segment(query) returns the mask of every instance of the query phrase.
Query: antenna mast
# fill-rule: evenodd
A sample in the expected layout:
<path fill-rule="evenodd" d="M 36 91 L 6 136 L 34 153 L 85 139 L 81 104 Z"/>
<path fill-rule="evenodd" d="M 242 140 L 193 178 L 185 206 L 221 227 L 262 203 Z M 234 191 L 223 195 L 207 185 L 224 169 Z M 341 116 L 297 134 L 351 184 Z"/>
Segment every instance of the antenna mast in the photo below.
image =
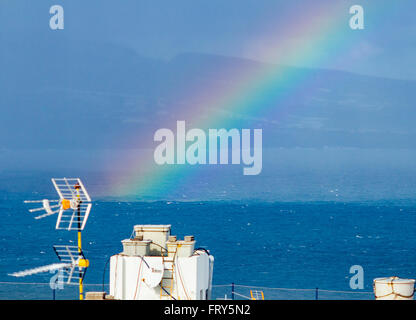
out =
<path fill-rule="evenodd" d="M 52 178 L 52 182 L 60 198 L 59 200 L 50 200 L 46 199 L 31 201 L 25 201 L 25 203 L 41 203 L 42 207 L 28 210 L 31 212 L 45 211 L 46 212 L 34 218 L 39 219 L 58 213 L 56 225 L 56 229 L 65 229 L 69 231 L 76 230 L 78 237 L 78 246 L 54 246 L 54 249 L 61 263 L 58 263 L 14 273 L 9 275 L 19 277 L 54 270 L 64 270 L 68 279 L 68 284 L 73 280 L 78 279 L 79 291 L 79 299 L 83 301 L 83 281 L 86 271 L 89 266 L 89 261 L 86 259 L 82 250 L 82 233 L 92 207 L 91 199 L 87 191 L 82 182 L 79 178 Z M 78 267 L 78 278 L 72 276 Z"/>
<path fill-rule="evenodd" d="M 78 182 L 74 187 L 76 190 L 77 195 L 77 199 L 79 203 L 77 208 L 78 216 L 78 253 L 81 254 L 82 250 L 82 245 L 81 226 L 81 210 L 80 203 L 81 205 L 80 192 L 80 186 Z M 79 288 L 79 299 L 83 301 L 83 280 L 81 276 L 81 272 L 80 271 Z"/>

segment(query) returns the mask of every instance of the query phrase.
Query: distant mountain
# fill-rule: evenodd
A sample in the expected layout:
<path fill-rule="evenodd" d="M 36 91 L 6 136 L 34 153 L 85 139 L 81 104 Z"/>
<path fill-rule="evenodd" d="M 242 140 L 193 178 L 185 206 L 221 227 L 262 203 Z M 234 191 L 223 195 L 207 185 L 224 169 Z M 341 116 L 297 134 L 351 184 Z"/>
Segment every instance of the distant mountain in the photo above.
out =
<path fill-rule="evenodd" d="M 34 42 L 2 44 L 0 51 L 0 149 L 89 148 L 136 148 L 148 145 L 154 130 L 182 119 L 187 120 L 192 126 L 192 119 L 186 119 L 187 112 L 224 91 L 239 88 L 239 75 L 249 75 L 274 66 L 237 58 L 191 53 L 180 55 L 169 61 L 155 60 L 138 55 L 135 51 L 114 45 L 65 41 L 52 38 L 39 45 Z M 300 88 L 301 94 L 294 94 L 288 98 L 277 102 L 276 109 L 285 109 L 284 114 L 273 112 L 273 108 L 267 108 L 267 113 L 254 106 L 243 112 L 232 110 L 216 110 L 220 116 L 241 128 L 263 128 L 263 138 L 265 147 L 316 147 L 415 148 L 416 130 L 413 122 L 416 117 L 416 82 L 377 78 L 336 71 L 282 67 L 287 74 L 294 72 L 307 74 L 307 87 Z M 283 87 L 275 90 L 290 90 Z"/>

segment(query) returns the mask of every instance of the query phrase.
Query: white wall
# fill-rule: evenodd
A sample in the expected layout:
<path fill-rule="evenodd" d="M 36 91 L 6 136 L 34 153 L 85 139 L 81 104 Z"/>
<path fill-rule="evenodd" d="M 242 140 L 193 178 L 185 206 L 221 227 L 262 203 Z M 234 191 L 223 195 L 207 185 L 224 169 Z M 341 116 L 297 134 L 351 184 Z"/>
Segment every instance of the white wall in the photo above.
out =
<path fill-rule="evenodd" d="M 110 264 L 110 293 L 115 299 L 138 300 L 157 300 L 161 299 L 160 294 L 161 290 L 159 286 L 151 289 L 143 280 L 143 269 L 147 267 L 140 257 L 136 256 L 127 256 L 119 254 L 111 257 Z M 207 292 L 210 288 L 212 277 L 212 273 L 210 277 L 210 258 L 204 253 L 188 257 L 177 258 L 174 269 L 174 281 L 173 296 L 177 299 L 184 300 L 205 299 Z M 143 258 L 150 266 L 162 257 L 152 256 L 147 256 Z M 169 299 L 169 297 L 164 297 L 164 299 Z M 165 266 L 169 263 L 165 262 Z"/>

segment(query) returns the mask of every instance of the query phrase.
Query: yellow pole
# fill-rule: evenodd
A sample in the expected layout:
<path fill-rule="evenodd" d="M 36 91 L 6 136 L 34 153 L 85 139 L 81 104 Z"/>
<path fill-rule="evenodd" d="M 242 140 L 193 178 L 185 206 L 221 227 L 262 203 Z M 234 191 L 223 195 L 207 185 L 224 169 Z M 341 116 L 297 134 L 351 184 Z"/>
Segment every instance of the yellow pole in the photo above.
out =
<path fill-rule="evenodd" d="M 78 205 L 78 248 L 79 256 L 81 256 L 82 248 L 81 230 L 80 211 L 80 202 Z M 79 277 L 80 275 L 79 282 L 79 299 L 82 300 L 83 300 L 83 287 L 82 278 L 82 274 L 80 271 Z M 80 196 L 79 185 L 77 189 L 76 187 L 77 196 L 78 200 L 80 200 Z"/>
<path fill-rule="evenodd" d="M 80 300 L 83 300 L 83 288 L 82 277 L 80 277 L 79 282 L 79 296 Z M 78 234 L 78 250 L 80 255 L 81 255 L 82 245 L 81 236 L 81 232 L 79 229 Z"/>

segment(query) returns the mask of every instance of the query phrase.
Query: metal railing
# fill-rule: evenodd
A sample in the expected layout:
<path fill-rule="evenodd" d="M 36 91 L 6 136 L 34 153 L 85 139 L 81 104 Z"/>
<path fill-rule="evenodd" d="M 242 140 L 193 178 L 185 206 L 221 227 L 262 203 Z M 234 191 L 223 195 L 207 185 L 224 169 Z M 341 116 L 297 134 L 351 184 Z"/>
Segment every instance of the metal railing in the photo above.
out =
<path fill-rule="evenodd" d="M 212 292 L 212 299 L 225 300 L 242 300 L 251 299 L 250 289 L 263 292 L 265 300 L 375 300 L 374 293 L 366 291 L 349 291 L 329 290 L 316 288 L 312 289 L 281 288 L 275 287 L 264 287 L 244 285 L 231 283 L 222 285 L 213 285 Z M 54 299 L 61 300 L 73 300 L 78 298 L 78 286 L 65 284 L 63 289 L 56 288 L 54 291 L 48 283 L 24 282 L 0 282 L 0 300 L 5 300 L 9 299 L 18 300 L 50 300 Z M 103 284 L 92 284 L 84 283 L 85 291 L 102 291 Z M 109 289 L 109 285 L 105 283 L 104 288 L 108 293 Z"/>
<path fill-rule="evenodd" d="M 0 282 L 0 300 L 74 300 L 79 298 L 78 284 L 64 284 L 63 288 L 52 289 L 50 283 L 24 282 Z M 101 284 L 84 284 L 85 291 L 102 291 L 103 285 Z M 108 284 L 104 286 L 105 290 L 110 289 Z"/>
<path fill-rule="evenodd" d="M 360 291 L 353 291 L 329 290 L 316 288 L 312 289 L 283 288 L 277 287 L 266 287 L 243 285 L 231 283 L 232 284 L 217 285 L 213 285 L 213 293 L 212 295 L 213 299 L 222 299 L 239 300 L 252 299 L 252 295 L 249 291 L 262 291 L 264 295 L 264 300 L 374 300 L 375 298 L 373 292 L 358 290 Z"/>

